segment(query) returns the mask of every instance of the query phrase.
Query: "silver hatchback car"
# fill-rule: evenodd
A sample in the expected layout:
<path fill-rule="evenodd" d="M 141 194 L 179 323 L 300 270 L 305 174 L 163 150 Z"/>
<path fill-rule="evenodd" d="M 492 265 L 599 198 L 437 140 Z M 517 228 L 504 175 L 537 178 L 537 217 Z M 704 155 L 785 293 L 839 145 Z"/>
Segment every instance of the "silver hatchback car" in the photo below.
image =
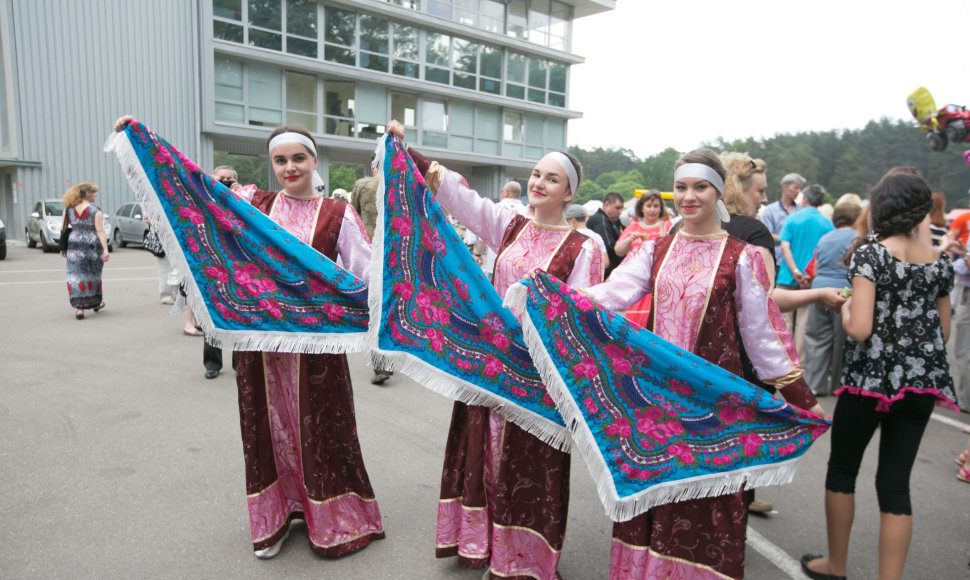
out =
<path fill-rule="evenodd" d="M 111 241 L 123 248 L 129 243 L 143 244 L 149 227 L 145 221 L 142 205 L 136 201 L 121 206 L 114 215 L 112 220 L 113 230 L 108 237 Z"/>
<path fill-rule="evenodd" d="M 25 230 L 28 247 L 34 248 L 39 244 L 45 252 L 53 252 L 58 250 L 64 207 L 61 199 L 47 199 L 36 202 L 32 213 L 27 217 Z M 112 239 L 109 234 L 111 227 L 108 214 L 102 213 L 102 221 L 107 239 L 109 252 L 113 251 Z"/>

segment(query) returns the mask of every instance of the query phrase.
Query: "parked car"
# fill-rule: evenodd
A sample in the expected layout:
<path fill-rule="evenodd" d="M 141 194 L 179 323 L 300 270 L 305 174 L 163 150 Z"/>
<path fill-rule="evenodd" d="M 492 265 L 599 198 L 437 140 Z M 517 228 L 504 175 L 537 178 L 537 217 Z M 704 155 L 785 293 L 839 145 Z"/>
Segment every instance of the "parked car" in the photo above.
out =
<path fill-rule="evenodd" d="M 5 226 L 2 220 L 0 220 L 0 260 L 5 259 L 7 253 L 6 242 L 6 233 Z"/>
<path fill-rule="evenodd" d="M 35 248 L 39 244 L 45 253 L 57 251 L 60 237 L 60 233 L 63 217 L 64 205 L 60 199 L 46 199 L 37 202 L 32 213 L 26 218 L 26 239 L 28 247 Z"/>
<path fill-rule="evenodd" d="M 62 200 L 58 199 L 39 200 L 35 205 L 34 210 L 26 220 L 26 238 L 28 247 L 33 248 L 40 244 L 44 252 L 53 252 L 58 250 L 64 208 Z M 113 251 L 112 239 L 109 234 L 111 227 L 108 214 L 102 213 L 102 222 L 108 244 L 108 252 Z"/>
<path fill-rule="evenodd" d="M 140 203 L 132 202 L 124 205 L 116 211 L 112 219 L 113 230 L 110 236 L 111 241 L 123 248 L 129 243 L 143 244 L 149 227 L 145 222 L 143 209 Z"/>

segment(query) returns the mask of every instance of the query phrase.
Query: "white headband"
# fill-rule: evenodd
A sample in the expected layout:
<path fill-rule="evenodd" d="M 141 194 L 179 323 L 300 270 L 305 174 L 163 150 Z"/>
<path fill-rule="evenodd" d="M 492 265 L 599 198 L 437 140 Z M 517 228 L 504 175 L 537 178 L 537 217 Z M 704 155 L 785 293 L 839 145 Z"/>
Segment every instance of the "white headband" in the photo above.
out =
<path fill-rule="evenodd" d="M 285 132 L 277 135 L 271 139 L 268 145 L 268 150 L 271 156 L 273 150 L 278 146 L 283 144 L 294 143 L 300 144 L 306 147 L 315 158 L 317 157 L 317 151 L 313 142 L 307 136 L 294 132 Z"/>
<path fill-rule="evenodd" d="M 554 151 L 547 154 L 542 160 L 549 159 L 554 161 L 561 165 L 566 173 L 569 183 L 571 192 L 575 195 L 577 192 L 579 179 L 577 173 L 573 164 L 566 155 L 558 151 Z"/>
<path fill-rule="evenodd" d="M 724 189 L 724 184 L 723 180 L 717 172 L 709 166 L 699 163 L 689 163 L 679 166 L 675 171 L 674 177 L 675 181 L 683 178 L 690 177 L 703 179 L 707 181 L 712 185 L 723 195 Z"/>
<path fill-rule="evenodd" d="M 306 147 L 316 160 L 317 152 L 314 143 L 307 136 L 294 132 L 285 132 L 277 135 L 271 139 L 268 145 L 268 150 L 271 156 L 273 150 L 280 145 L 284 144 L 293 143 L 299 144 Z M 312 188 L 315 194 L 325 195 L 326 186 L 322 178 L 316 170 L 314 170 L 311 177 Z M 287 194 L 300 200 L 302 198 L 291 194 Z"/>

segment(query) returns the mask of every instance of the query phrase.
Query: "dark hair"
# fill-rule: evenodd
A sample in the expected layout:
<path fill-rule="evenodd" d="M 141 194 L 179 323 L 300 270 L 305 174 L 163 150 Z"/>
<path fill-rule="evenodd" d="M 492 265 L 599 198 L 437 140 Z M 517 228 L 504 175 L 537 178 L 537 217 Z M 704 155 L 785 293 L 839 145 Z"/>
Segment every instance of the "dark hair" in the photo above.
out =
<path fill-rule="evenodd" d="M 825 190 L 821 185 L 815 184 L 809 186 L 802 190 L 803 198 L 808 205 L 812 207 L 818 207 L 824 202 Z"/>
<path fill-rule="evenodd" d="M 928 185 L 919 175 L 910 173 L 898 173 L 883 178 L 874 188 L 870 196 L 870 212 L 873 232 L 882 238 L 911 232 L 927 215 L 932 207 L 932 194 Z"/>
<path fill-rule="evenodd" d="M 651 189 L 640 196 L 634 207 L 634 213 L 637 218 L 644 218 L 643 207 L 648 200 L 656 200 L 659 204 L 660 208 L 659 219 L 663 220 L 667 218 L 666 209 L 659 190 Z"/>
<path fill-rule="evenodd" d="M 675 164 L 675 169 L 683 165 L 690 163 L 699 163 L 707 166 L 715 170 L 722 180 L 726 180 L 727 172 L 718 154 L 711 150 L 704 148 L 700 148 L 689 152 L 680 157 Z"/>
<path fill-rule="evenodd" d="M 854 225 L 862 211 L 861 207 L 852 203 L 837 204 L 834 208 L 832 220 L 835 227 L 840 228 Z"/>
<path fill-rule="evenodd" d="M 603 200 L 603 205 L 606 205 L 618 202 L 624 203 L 624 199 L 623 199 L 622 195 L 616 192 L 610 192 L 606 194 Z"/>
<path fill-rule="evenodd" d="M 946 227 L 945 210 L 945 198 L 942 193 L 934 192 L 932 194 L 932 208 L 929 215 L 931 224 L 938 227 Z"/>
<path fill-rule="evenodd" d="M 314 150 L 309 151 L 316 159 L 317 155 L 316 147 L 318 146 L 312 135 L 305 129 L 295 126 L 284 126 L 276 129 L 271 133 L 267 139 L 266 144 L 267 149 L 268 149 L 270 141 L 275 137 L 280 134 L 288 132 L 298 133 L 310 139 L 314 146 Z"/>

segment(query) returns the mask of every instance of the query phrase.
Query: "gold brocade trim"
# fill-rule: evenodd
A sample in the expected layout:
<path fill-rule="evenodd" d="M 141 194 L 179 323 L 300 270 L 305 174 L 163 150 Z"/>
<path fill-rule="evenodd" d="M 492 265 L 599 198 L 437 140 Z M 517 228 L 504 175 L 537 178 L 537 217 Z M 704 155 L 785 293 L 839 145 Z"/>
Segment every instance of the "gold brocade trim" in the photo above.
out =
<path fill-rule="evenodd" d="M 701 328 L 709 303 L 713 290 L 713 286 L 716 278 L 721 260 L 726 247 L 727 235 L 725 231 L 717 256 L 712 265 L 711 272 L 711 276 L 705 294 L 706 298 L 698 319 L 697 327 L 695 330 L 695 350 L 696 352 L 697 341 L 700 337 L 701 333 Z M 716 239 L 715 237 L 704 239 Z"/>
<path fill-rule="evenodd" d="M 479 507 L 475 506 L 467 506 L 461 503 L 461 509 L 469 511 L 483 511 L 488 508 L 484 506 Z M 456 498 L 440 499 L 438 501 L 439 504 L 448 504 L 460 501 L 463 498 L 457 497 Z"/>
<path fill-rule="evenodd" d="M 247 494 L 247 498 L 256 498 L 269 491 L 273 488 L 280 482 L 278 478 L 270 484 L 261 490 L 255 493 Z"/>
<path fill-rule="evenodd" d="M 769 379 L 763 379 L 763 382 L 780 389 L 785 387 L 801 378 L 803 374 L 803 370 L 801 366 L 795 366 L 793 370 L 780 377 Z"/>
<path fill-rule="evenodd" d="M 707 234 L 690 234 L 683 231 L 683 229 L 679 229 L 676 235 L 689 240 L 701 240 L 721 238 L 728 238 L 728 232 L 721 230 L 715 233 Z"/>
<path fill-rule="evenodd" d="M 612 537 L 612 542 L 619 544 L 629 549 L 642 552 L 649 552 L 651 556 L 667 561 L 679 563 L 696 568 L 700 568 L 725 580 L 734 580 L 734 578 L 719 572 L 710 566 L 698 563 L 681 558 L 658 553 L 649 547 L 633 545 Z"/>
<path fill-rule="evenodd" d="M 432 161 L 427 173 L 424 177 L 427 185 L 432 192 L 432 193 L 436 194 L 443 178 L 444 168 L 436 161 Z"/>
<path fill-rule="evenodd" d="M 563 225 L 543 224 L 539 222 L 534 218 L 532 218 L 532 224 L 539 229 L 545 230 L 556 231 L 568 231 L 574 229 L 568 224 Z"/>
<path fill-rule="evenodd" d="M 362 501 L 370 503 L 376 501 L 376 497 L 372 498 L 366 498 L 355 492 L 348 492 L 343 494 L 332 497 L 325 500 L 316 500 L 312 498 L 307 497 L 308 501 L 316 505 L 323 505 L 345 497 L 352 496 L 356 497 Z"/>
<path fill-rule="evenodd" d="M 474 559 L 482 559 L 489 558 L 491 554 L 470 554 L 463 552 L 460 549 L 457 554 L 465 558 Z M 441 546 L 444 547 L 449 547 L 456 546 L 459 544 L 453 544 L 449 546 Z"/>
<path fill-rule="evenodd" d="M 551 546 L 541 534 L 529 528 L 521 526 L 504 526 L 493 522 L 492 527 L 507 530 L 517 530 L 527 532 L 541 539 L 542 541 L 551 552 L 558 554 L 562 551 L 561 550 L 557 550 L 551 547 Z"/>

